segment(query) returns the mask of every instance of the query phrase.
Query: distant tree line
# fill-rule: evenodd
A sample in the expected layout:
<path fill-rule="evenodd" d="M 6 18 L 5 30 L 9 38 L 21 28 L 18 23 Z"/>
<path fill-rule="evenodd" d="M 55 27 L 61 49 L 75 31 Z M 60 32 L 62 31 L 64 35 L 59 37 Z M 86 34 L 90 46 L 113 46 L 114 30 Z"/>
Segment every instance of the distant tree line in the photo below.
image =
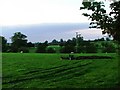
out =
<path fill-rule="evenodd" d="M 20 52 L 25 53 L 29 53 L 29 49 L 31 48 L 35 48 L 35 52 L 38 53 L 56 53 L 57 51 L 54 47 L 50 47 L 50 46 L 54 46 L 58 45 L 59 47 L 58 51 L 60 52 L 58 53 L 72 53 L 70 52 L 79 53 L 96 53 L 100 50 L 102 51 L 100 52 L 106 53 L 104 52 L 112 53 L 116 52 L 116 48 L 113 42 L 112 44 L 111 41 L 109 38 L 106 38 L 106 40 L 104 38 L 92 40 L 93 41 L 87 40 L 87 41 L 83 39 L 83 37 L 81 36 L 76 39 L 76 38 L 69 39 L 65 41 L 66 40 L 61 39 L 58 41 L 55 39 L 51 42 L 46 41 L 42 43 L 36 43 L 28 42 L 27 38 L 28 37 L 20 32 L 16 32 L 11 38 L 12 43 L 7 43 L 7 40 L 4 38 L 6 37 L 0 36 L 1 44 L 0 43 L 1 48 L 1 51 L 4 52 L 13 52 L 15 53 Z M 109 44 L 107 41 L 110 41 Z"/>

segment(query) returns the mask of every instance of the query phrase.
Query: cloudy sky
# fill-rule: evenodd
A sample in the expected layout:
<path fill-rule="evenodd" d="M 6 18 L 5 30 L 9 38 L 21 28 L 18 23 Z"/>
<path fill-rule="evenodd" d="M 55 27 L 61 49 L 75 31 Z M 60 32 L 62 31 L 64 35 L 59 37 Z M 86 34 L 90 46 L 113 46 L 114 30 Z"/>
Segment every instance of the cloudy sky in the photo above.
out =
<path fill-rule="evenodd" d="M 82 14 L 83 12 L 87 12 L 89 11 L 80 11 L 79 9 L 81 5 L 82 1 L 83 0 L 0 0 L 0 31 L 2 31 L 1 35 L 5 36 L 10 43 L 10 37 L 14 34 L 12 33 L 17 32 L 19 31 L 28 36 L 28 40 L 34 42 L 38 42 L 47 40 L 58 39 L 58 40 L 61 38 L 66 39 L 71 38 L 75 36 L 75 32 L 78 32 L 82 34 L 82 37 L 83 35 L 85 39 L 93 39 L 102 37 L 101 30 L 92 29 L 91 31 L 89 28 L 89 22 L 90 22 L 86 17 L 82 16 Z"/>

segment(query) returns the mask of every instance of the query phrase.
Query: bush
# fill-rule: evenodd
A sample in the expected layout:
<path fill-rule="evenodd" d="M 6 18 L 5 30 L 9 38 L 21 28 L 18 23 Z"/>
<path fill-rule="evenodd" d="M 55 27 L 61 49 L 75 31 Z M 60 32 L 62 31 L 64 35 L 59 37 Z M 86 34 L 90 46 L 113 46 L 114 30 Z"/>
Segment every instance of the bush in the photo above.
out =
<path fill-rule="evenodd" d="M 22 51 L 24 53 L 29 53 L 29 49 L 26 47 L 22 47 L 17 50 L 20 52 Z"/>
<path fill-rule="evenodd" d="M 12 45 L 11 48 L 11 50 L 9 51 L 16 53 L 18 52 L 18 48 L 17 47 Z"/>
<path fill-rule="evenodd" d="M 80 53 L 96 53 L 97 52 L 97 48 L 93 43 L 87 42 L 88 43 L 83 43 L 85 44 L 81 45 L 77 48 L 77 52 Z"/>
<path fill-rule="evenodd" d="M 85 53 L 86 51 L 86 46 L 81 46 L 77 47 L 77 53 Z"/>
<path fill-rule="evenodd" d="M 106 53 L 115 53 L 116 52 L 116 48 L 113 46 L 115 45 L 109 44 L 107 46 L 103 47 L 102 52 L 104 53 L 108 52 Z"/>
<path fill-rule="evenodd" d="M 86 53 L 97 53 L 97 47 L 92 43 L 90 43 L 90 44 L 86 46 Z"/>
<path fill-rule="evenodd" d="M 49 47 L 50 48 L 47 48 L 46 52 L 49 53 L 55 53 L 56 52 L 53 48 Z"/>
<path fill-rule="evenodd" d="M 60 50 L 61 53 L 68 53 L 75 52 L 75 47 L 70 45 L 67 45 L 62 48 Z"/>
<path fill-rule="evenodd" d="M 46 53 L 46 48 L 47 46 L 43 44 L 40 43 L 37 47 L 36 53 Z"/>

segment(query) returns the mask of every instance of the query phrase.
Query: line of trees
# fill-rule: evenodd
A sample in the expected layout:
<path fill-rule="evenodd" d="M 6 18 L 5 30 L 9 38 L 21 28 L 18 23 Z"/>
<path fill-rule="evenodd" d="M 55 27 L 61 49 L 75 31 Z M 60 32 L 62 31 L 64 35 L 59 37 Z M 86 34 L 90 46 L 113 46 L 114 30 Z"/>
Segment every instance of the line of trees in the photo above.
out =
<path fill-rule="evenodd" d="M 69 39 L 66 41 L 65 41 L 62 39 L 59 40 L 61 41 L 58 41 L 55 39 L 51 42 L 46 41 L 42 43 L 37 43 L 27 42 L 28 40 L 27 41 L 27 36 L 23 34 L 20 32 L 16 32 L 11 38 L 12 43 L 8 44 L 6 39 L 4 38 L 6 37 L 1 36 L 0 39 L 2 43 L 1 42 L 2 50 L 0 51 L 5 52 L 12 52 L 16 53 L 19 52 L 28 53 L 30 48 L 33 47 L 36 49 L 35 53 L 55 53 L 57 52 L 54 47 L 50 47 L 48 46 L 54 45 L 58 45 L 59 47 L 59 52 L 62 53 L 72 53 L 70 52 L 79 53 L 97 53 L 99 48 L 101 49 L 101 52 L 111 52 L 111 53 L 116 51 L 115 45 L 114 45 L 111 43 L 107 43 L 108 39 L 106 39 L 106 41 L 105 40 L 104 38 L 98 39 L 96 39 L 92 41 L 88 40 L 89 41 L 85 41 L 82 36 L 79 36 L 76 40 L 76 38 Z M 105 41 L 105 42 L 100 43 L 102 44 L 100 45 L 95 42 L 101 42 L 101 41 Z M 110 42 L 110 39 L 109 40 Z"/>

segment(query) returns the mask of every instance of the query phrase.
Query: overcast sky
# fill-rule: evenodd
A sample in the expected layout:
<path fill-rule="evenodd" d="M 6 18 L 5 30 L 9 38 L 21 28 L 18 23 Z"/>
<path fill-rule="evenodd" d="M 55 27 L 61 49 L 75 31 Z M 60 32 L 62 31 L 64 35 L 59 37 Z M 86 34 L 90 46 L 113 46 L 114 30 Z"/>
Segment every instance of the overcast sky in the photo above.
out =
<path fill-rule="evenodd" d="M 70 22 L 74 23 L 79 22 L 86 22 L 89 20 L 83 16 L 81 16 L 81 12 L 83 12 L 79 10 L 80 6 L 81 6 L 82 0 L 0 0 L 0 13 L 1 11 L 0 18 L 0 24 L 5 26 L 12 25 L 23 25 L 27 24 L 48 23 L 64 23 L 62 22 L 66 23 Z"/>
<path fill-rule="evenodd" d="M 79 10 L 80 6 L 81 6 L 82 0 L 0 0 L 0 30 L 2 31 L 2 35 L 4 36 L 10 41 L 9 39 L 14 32 L 18 31 L 23 32 L 23 33 L 28 35 L 28 37 L 29 41 L 33 41 L 35 42 L 39 41 L 50 40 L 54 38 L 58 39 L 62 38 L 65 39 L 74 37 L 74 35 L 76 31 L 80 31 L 81 34 L 82 32 L 84 37 L 85 35 L 86 39 L 91 39 L 101 37 L 101 33 L 100 30 L 95 30 L 95 29 L 87 31 L 89 26 L 88 23 L 91 22 L 87 20 L 89 19 L 83 16 L 82 15 L 83 11 Z M 90 36 L 92 31 L 94 35 Z M 65 35 L 66 31 L 68 33 L 70 33 Z M 86 32 L 84 31 L 81 30 L 86 30 Z M 41 39 L 38 39 L 39 38 Z"/>
<path fill-rule="evenodd" d="M 90 39 L 94 40 L 94 39 L 103 37 L 101 30 L 91 29 L 87 28 L 89 27 L 89 23 L 56 23 L 58 24 L 54 23 L 49 23 L 45 24 L 38 24 L 34 25 L 20 26 L 15 26 L 3 27 L 2 30 L 3 28 L 2 35 L 5 36 L 7 39 L 9 43 L 10 41 L 10 37 L 13 36 L 14 31 L 15 32 L 19 32 L 19 31 L 26 35 L 27 35 L 29 41 L 32 42 L 42 42 L 47 41 L 45 40 L 52 41 L 54 39 L 60 40 L 61 38 L 65 40 L 69 39 L 73 39 L 71 38 L 75 37 L 76 32 L 80 32 L 78 33 L 81 34 L 84 38 L 86 40 L 90 40 Z"/>

